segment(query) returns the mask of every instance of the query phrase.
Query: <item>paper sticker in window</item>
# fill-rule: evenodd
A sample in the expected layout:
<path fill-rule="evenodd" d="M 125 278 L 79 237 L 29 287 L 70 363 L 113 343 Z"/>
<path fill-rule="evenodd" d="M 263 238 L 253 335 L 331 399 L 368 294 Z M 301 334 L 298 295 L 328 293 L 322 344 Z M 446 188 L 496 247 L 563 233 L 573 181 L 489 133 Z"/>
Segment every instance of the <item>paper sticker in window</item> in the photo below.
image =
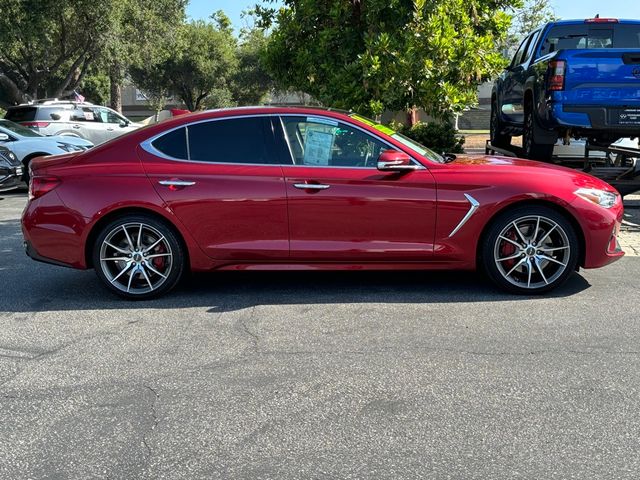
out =
<path fill-rule="evenodd" d="M 94 113 L 90 111 L 83 111 L 84 115 L 84 119 L 88 121 L 94 121 Z"/>
<path fill-rule="evenodd" d="M 305 133 L 304 164 L 309 165 L 328 166 L 330 162 L 334 140 L 334 136 L 332 132 L 329 132 L 324 129 L 319 129 L 312 126 L 308 126 Z"/>

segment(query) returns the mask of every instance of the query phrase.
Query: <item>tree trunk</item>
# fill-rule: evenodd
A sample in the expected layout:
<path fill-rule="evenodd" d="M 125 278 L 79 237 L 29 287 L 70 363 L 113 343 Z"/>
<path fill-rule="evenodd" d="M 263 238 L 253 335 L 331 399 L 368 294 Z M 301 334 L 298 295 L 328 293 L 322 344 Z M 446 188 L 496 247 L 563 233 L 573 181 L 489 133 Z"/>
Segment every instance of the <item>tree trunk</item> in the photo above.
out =
<path fill-rule="evenodd" d="M 0 86 L 2 86 L 5 91 L 5 98 L 6 102 L 0 99 L 0 106 L 6 107 L 26 102 L 26 99 L 24 95 L 13 81 L 8 77 L 0 72 Z"/>
<path fill-rule="evenodd" d="M 409 127 L 413 127 L 419 120 L 419 116 L 418 111 L 416 106 L 414 106 L 410 108 L 410 109 L 407 113 L 407 122 Z"/>
<path fill-rule="evenodd" d="M 110 105 L 112 109 L 122 114 L 122 86 L 123 76 L 122 69 L 120 65 L 115 62 L 111 67 L 109 72 L 110 82 Z"/>

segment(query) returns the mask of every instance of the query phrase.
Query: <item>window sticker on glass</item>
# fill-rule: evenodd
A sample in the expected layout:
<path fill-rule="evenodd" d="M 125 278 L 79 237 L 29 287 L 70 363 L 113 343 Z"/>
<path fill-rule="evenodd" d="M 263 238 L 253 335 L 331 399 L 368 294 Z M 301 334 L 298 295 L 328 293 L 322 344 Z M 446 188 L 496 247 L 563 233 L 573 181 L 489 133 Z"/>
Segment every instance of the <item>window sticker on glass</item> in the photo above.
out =
<path fill-rule="evenodd" d="M 307 117 L 306 122 L 308 123 L 312 123 L 328 125 L 333 126 L 338 126 L 338 122 L 333 120 L 328 119 L 319 117 Z"/>
<path fill-rule="evenodd" d="M 311 165 L 328 166 L 331 158 L 335 135 L 324 127 L 308 125 L 305 134 L 304 165 Z"/>
<path fill-rule="evenodd" d="M 93 121 L 94 120 L 94 116 L 93 112 L 89 111 L 83 111 L 85 120 L 89 121 Z"/>

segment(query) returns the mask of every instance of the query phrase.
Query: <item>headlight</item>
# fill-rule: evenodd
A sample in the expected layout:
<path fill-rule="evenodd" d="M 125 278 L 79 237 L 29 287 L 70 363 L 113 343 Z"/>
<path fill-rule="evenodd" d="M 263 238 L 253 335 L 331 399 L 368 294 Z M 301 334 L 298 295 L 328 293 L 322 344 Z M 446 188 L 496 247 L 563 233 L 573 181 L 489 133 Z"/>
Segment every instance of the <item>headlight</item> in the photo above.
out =
<path fill-rule="evenodd" d="M 593 188 L 581 188 L 573 192 L 578 196 L 582 198 L 598 205 L 604 208 L 612 208 L 615 204 L 618 198 L 619 198 L 618 194 L 606 191 Z"/>
<path fill-rule="evenodd" d="M 58 143 L 58 147 L 63 150 L 67 152 L 83 151 L 81 150 L 83 149 L 79 147 L 71 144 L 63 143 Z"/>

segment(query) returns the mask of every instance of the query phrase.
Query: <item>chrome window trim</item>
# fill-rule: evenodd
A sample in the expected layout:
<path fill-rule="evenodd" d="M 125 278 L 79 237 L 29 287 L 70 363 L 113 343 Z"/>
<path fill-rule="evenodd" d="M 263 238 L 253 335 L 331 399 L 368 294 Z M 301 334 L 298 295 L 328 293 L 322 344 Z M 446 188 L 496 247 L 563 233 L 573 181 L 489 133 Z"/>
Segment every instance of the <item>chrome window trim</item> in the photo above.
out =
<path fill-rule="evenodd" d="M 182 124 L 157 134 L 141 142 L 139 146 L 148 153 L 166 160 L 191 163 L 199 163 L 213 165 L 271 166 L 282 167 L 286 166 L 314 168 L 364 169 L 377 171 L 376 167 L 325 166 L 323 166 L 275 163 L 244 163 L 216 162 L 197 160 L 175 158 L 165 154 L 154 147 L 152 143 L 159 138 L 181 128 L 186 128 L 185 139 L 187 143 L 187 153 L 190 158 L 188 143 L 188 126 L 204 123 L 237 119 L 271 117 L 278 117 L 282 123 L 282 117 L 286 116 L 307 117 L 311 115 L 299 113 L 266 113 L 262 114 L 238 115 L 205 119 Z M 384 139 L 379 137 L 375 137 L 365 129 L 352 123 L 347 123 L 347 125 L 361 131 L 365 134 L 378 140 L 393 149 L 398 150 L 398 148 Z M 410 155 L 411 159 L 418 167 L 416 170 L 425 170 L 428 168 Z M 340 123 L 346 123 L 344 121 L 331 119 Z M 322 115 L 313 115 L 313 116 L 322 118 Z M 288 138 L 285 139 L 289 148 Z M 295 159 L 292 155 L 292 163 Z M 332 117 L 326 117 L 328 120 Z"/>
<path fill-rule="evenodd" d="M 189 130 L 188 126 L 185 126 L 185 142 L 186 146 L 187 160 L 190 161 L 191 161 L 191 157 L 189 141 Z"/>

